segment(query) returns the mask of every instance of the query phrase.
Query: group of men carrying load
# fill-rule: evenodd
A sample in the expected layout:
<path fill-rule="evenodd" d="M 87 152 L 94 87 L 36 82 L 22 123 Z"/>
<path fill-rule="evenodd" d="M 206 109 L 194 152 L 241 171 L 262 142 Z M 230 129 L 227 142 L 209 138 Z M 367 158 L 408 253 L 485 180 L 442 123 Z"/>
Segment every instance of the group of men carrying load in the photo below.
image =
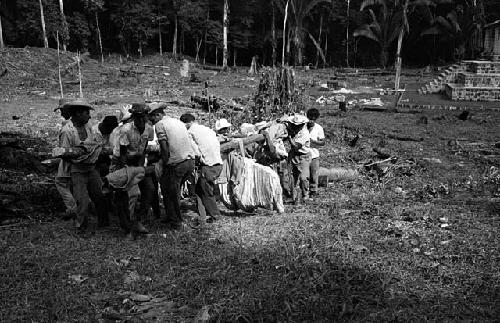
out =
<path fill-rule="evenodd" d="M 120 117 L 106 116 L 100 123 L 93 126 L 89 125 L 91 104 L 81 99 L 70 101 L 61 98 L 58 109 L 64 119 L 59 135 L 59 146 L 54 149 L 54 156 L 61 158 L 55 182 L 66 208 L 65 217 L 73 219 L 76 230 L 81 233 L 87 230 L 91 213 L 96 213 L 99 227 L 109 226 L 109 212 L 118 215 L 121 227 L 131 239 L 148 232 L 142 222 L 150 211 L 157 218 L 161 217 L 159 191 L 161 190 L 165 212 L 165 221 L 171 229 L 180 229 L 183 219 L 181 213 L 181 194 L 183 183 L 189 181 L 196 195 L 200 222 L 211 222 L 221 215 L 216 199 L 218 192 L 218 180 L 228 154 L 221 152 L 221 145 L 256 132 L 264 135 L 265 141 L 247 146 L 242 153 L 267 166 L 271 166 L 279 174 L 283 184 L 287 182 L 287 176 L 291 175 L 291 190 L 286 190 L 294 201 L 307 200 L 317 192 L 319 161 L 319 153 L 316 147 L 324 145 L 323 128 L 315 122 L 320 115 L 317 109 L 309 109 L 306 116 L 299 114 L 284 117 L 272 123 L 261 123 L 256 127 L 252 125 L 242 126 L 242 134 L 231 134 L 231 124 L 225 119 L 217 120 L 215 130 L 197 123 L 193 114 L 183 114 L 179 119 L 168 116 L 165 112 L 167 106 L 160 103 L 136 103 L 121 111 Z"/>

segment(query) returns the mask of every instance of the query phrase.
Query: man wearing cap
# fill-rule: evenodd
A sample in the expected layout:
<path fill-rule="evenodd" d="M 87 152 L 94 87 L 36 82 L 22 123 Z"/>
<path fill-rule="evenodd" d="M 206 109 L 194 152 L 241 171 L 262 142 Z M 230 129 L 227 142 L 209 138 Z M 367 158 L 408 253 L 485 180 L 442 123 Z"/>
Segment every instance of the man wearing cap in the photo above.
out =
<path fill-rule="evenodd" d="M 84 232 L 89 223 L 89 217 L 90 199 L 94 204 L 98 219 L 98 226 L 104 226 L 108 224 L 108 220 L 102 190 L 102 184 L 100 176 L 95 166 L 98 157 L 101 151 L 101 144 L 98 139 L 92 128 L 88 123 L 90 119 L 90 110 L 93 110 L 90 104 L 81 98 L 64 105 L 71 116 L 71 120 L 61 129 L 60 144 L 62 148 L 74 149 L 75 153 L 67 155 L 68 160 L 71 164 L 70 172 L 73 191 L 73 195 L 77 204 L 75 224 L 76 229 L 80 232 Z"/>
<path fill-rule="evenodd" d="M 217 120 L 215 124 L 215 130 L 217 133 L 218 140 L 223 143 L 228 141 L 229 139 L 229 133 L 232 126 L 232 124 L 228 122 L 228 120 L 224 118 Z"/>
<path fill-rule="evenodd" d="M 145 104 L 141 103 L 135 103 L 130 110 L 132 122 L 125 124 L 120 131 L 119 142 L 119 152 L 120 156 L 119 161 L 121 167 L 130 166 L 136 166 L 145 167 L 145 160 L 146 150 L 148 142 L 154 138 L 153 127 L 147 123 L 147 118 L 148 110 Z M 141 196 L 141 210 L 135 213 L 135 206 L 138 197 L 137 193 L 129 192 L 130 206 L 130 219 L 132 222 L 132 227 L 123 229 L 129 229 L 134 233 L 148 233 L 147 229 L 141 223 L 141 216 L 145 215 L 151 206 L 153 200 L 154 188 L 151 178 L 146 177 L 139 184 Z"/>
<path fill-rule="evenodd" d="M 194 151 L 199 160 L 200 165 L 198 179 L 195 188 L 195 192 L 197 196 L 198 208 L 202 221 L 211 222 L 220 217 L 220 212 L 216 202 L 214 192 L 216 179 L 218 178 L 222 170 L 222 160 L 220 150 L 220 144 L 216 134 L 213 130 L 205 126 L 195 123 L 195 118 L 192 114 L 186 113 L 179 118 L 186 126 L 191 137 Z"/>
<path fill-rule="evenodd" d="M 294 116 L 289 117 L 286 121 L 288 136 L 288 140 L 291 146 L 288 158 L 292 167 L 293 183 L 293 198 L 295 202 L 299 202 L 299 194 L 296 190 L 297 184 L 300 188 L 300 193 L 303 200 L 309 200 L 309 174 L 311 157 L 310 156 L 310 135 L 306 125 L 308 121 L 307 117 L 296 113 Z"/>
<path fill-rule="evenodd" d="M 182 121 L 167 116 L 163 116 L 163 109 L 156 109 L 150 112 L 150 119 L 155 125 L 155 129 L 160 146 L 162 163 L 163 163 L 163 173 L 160 179 L 161 190 L 164 197 L 164 201 L 166 213 L 166 221 L 174 229 L 179 229 L 181 226 L 182 218 L 180 209 L 181 185 L 194 170 L 194 154 L 192 146 L 190 143 L 190 136 L 186 127 Z"/>
<path fill-rule="evenodd" d="M 55 180 L 56 189 L 57 189 L 62 199 L 66 209 L 63 218 L 68 219 L 73 218 L 76 214 L 76 202 L 71 191 L 71 178 L 70 167 L 71 165 L 69 161 L 61 158 L 59 165 L 57 174 Z M 64 127 L 70 120 L 70 115 L 68 109 L 63 106 L 71 101 L 68 99 L 61 98 L 59 101 L 59 106 L 53 111 L 55 112 L 59 110 L 63 119 L 61 126 Z M 58 138 L 59 146 L 61 146 L 61 140 L 62 128 L 60 129 Z"/>

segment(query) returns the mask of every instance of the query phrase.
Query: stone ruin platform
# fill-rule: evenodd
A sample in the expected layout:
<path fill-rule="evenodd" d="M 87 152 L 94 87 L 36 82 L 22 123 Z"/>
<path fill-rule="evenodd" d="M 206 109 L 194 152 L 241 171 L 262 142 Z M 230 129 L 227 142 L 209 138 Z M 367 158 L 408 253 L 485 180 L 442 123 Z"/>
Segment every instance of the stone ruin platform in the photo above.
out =
<path fill-rule="evenodd" d="M 453 100 L 464 101 L 500 101 L 500 61 L 474 60 L 472 61 L 464 61 L 460 63 L 460 67 L 454 76 L 452 82 L 446 83 L 444 89 L 448 97 Z"/>

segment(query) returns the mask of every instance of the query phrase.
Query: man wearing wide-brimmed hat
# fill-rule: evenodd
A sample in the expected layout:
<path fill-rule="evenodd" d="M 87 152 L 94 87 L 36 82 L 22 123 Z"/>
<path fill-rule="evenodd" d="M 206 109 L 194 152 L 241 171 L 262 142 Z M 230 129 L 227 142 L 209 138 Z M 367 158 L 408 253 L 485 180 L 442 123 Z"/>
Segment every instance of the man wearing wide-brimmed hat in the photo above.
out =
<path fill-rule="evenodd" d="M 122 167 L 129 166 L 134 166 L 145 167 L 145 162 L 146 150 L 148 142 L 154 139 L 154 130 L 152 126 L 148 124 L 147 120 L 149 109 L 144 103 L 134 103 L 129 111 L 131 115 L 132 122 L 125 124 L 120 131 L 119 142 L 120 147 L 119 152 L 120 156 L 119 160 Z M 145 177 L 139 184 L 141 199 L 141 210 L 135 213 L 135 206 L 139 195 L 139 191 L 136 187 L 128 192 L 130 216 L 130 228 L 122 228 L 133 234 L 143 234 L 148 232 L 141 222 L 141 217 L 147 214 L 154 198 L 154 186 L 151 182 L 151 177 Z"/>
<path fill-rule="evenodd" d="M 64 157 L 71 163 L 71 167 L 70 171 L 73 190 L 73 195 L 77 203 L 75 226 L 80 232 L 84 232 L 89 223 L 89 219 L 90 199 L 94 203 L 96 212 L 98 217 L 98 226 L 105 226 L 109 224 L 106 212 L 105 204 L 102 191 L 102 184 L 100 176 L 95 166 L 97 160 L 101 151 L 101 144 L 88 122 L 90 119 L 90 110 L 93 110 L 92 106 L 86 101 L 81 99 L 64 104 L 71 117 L 70 121 L 62 128 L 60 137 L 61 147 L 74 150 L 75 152 Z"/>
<path fill-rule="evenodd" d="M 287 126 L 288 138 L 291 148 L 289 154 L 288 159 L 292 167 L 293 183 L 293 198 L 296 203 L 300 202 L 300 199 L 305 200 L 309 200 L 309 173 L 311 157 L 310 156 L 310 135 L 306 125 L 309 120 L 306 116 L 300 114 L 296 114 L 289 117 L 284 121 Z M 297 186 L 300 186 L 300 192 L 297 192 Z"/>

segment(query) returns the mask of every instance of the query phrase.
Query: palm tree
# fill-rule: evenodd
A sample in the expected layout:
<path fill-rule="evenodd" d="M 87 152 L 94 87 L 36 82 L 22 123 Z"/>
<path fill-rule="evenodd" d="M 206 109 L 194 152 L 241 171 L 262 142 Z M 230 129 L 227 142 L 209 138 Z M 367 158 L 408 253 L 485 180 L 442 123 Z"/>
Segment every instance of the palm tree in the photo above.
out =
<path fill-rule="evenodd" d="M 297 65 L 303 65 L 303 53 L 305 46 L 305 37 L 307 33 L 304 27 L 304 23 L 306 18 L 310 15 L 313 9 L 318 5 L 322 3 L 331 3 L 331 0 L 289 0 L 289 4 L 292 10 L 290 15 L 292 19 L 289 19 L 292 30 L 293 43 L 295 48 L 296 60 Z M 277 2 L 278 7 L 284 15 L 285 11 L 286 0 L 282 0 Z"/>
<path fill-rule="evenodd" d="M 431 17 L 430 22 L 430 27 L 424 30 L 421 34 L 422 36 L 431 35 L 436 36 L 452 44 L 455 53 L 461 59 L 466 53 L 469 58 L 474 58 L 475 54 L 479 49 L 481 27 L 484 22 L 484 14 L 482 6 L 478 6 L 474 4 L 470 5 L 466 3 L 465 6 L 459 5 L 445 15 L 441 16 Z"/>
<path fill-rule="evenodd" d="M 384 69 L 387 65 L 388 59 L 388 52 L 391 45 L 398 39 L 398 57 L 400 57 L 400 52 L 404 34 L 408 32 L 409 28 L 407 15 L 409 11 L 419 6 L 430 6 L 435 4 L 430 0 L 396 0 L 392 1 L 388 0 L 365 0 L 361 3 L 360 11 L 367 9 L 371 22 L 362 25 L 353 32 L 354 37 L 364 37 L 375 41 L 380 47 L 379 63 Z"/>

